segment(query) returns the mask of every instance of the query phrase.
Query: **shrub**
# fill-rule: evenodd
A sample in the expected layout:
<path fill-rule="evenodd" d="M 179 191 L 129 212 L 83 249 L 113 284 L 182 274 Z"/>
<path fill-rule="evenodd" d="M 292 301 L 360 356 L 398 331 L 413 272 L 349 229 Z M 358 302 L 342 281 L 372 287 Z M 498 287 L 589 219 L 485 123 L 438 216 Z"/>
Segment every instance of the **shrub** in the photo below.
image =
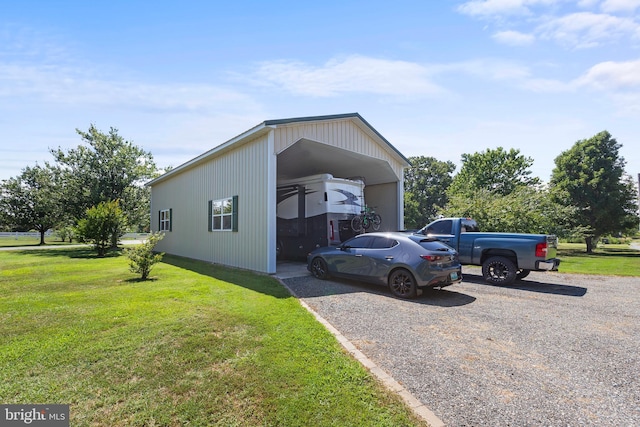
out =
<path fill-rule="evenodd" d="M 158 242 L 164 237 L 164 234 L 158 232 L 156 233 L 151 232 L 148 236 L 147 240 L 141 244 L 124 250 L 124 254 L 129 258 L 130 271 L 141 275 L 141 280 L 146 280 L 154 264 L 155 264 L 161 261 L 164 253 L 154 253 L 153 249 Z"/>
<path fill-rule="evenodd" d="M 59 237 L 60 241 L 64 242 L 68 240 L 70 244 L 73 240 L 75 231 L 74 227 L 70 226 L 65 226 L 63 227 L 62 227 L 56 231 L 56 235 Z"/>
<path fill-rule="evenodd" d="M 115 239 L 115 243 L 123 233 L 122 231 L 126 222 L 125 216 L 119 206 L 119 201 L 102 202 L 94 207 L 87 209 L 85 218 L 81 219 L 78 223 L 77 230 L 79 240 L 93 243 L 100 257 L 104 256 L 109 247 L 113 245 Z"/>

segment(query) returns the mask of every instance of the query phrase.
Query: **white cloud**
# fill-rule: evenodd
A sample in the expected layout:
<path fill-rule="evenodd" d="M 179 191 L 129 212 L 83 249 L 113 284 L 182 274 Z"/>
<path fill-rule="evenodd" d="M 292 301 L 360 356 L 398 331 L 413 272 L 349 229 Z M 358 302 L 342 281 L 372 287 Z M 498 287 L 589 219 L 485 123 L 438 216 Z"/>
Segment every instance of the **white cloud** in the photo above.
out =
<path fill-rule="evenodd" d="M 261 63 L 255 77 L 261 82 L 281 87 L 294 94 L 322 97 L 329 97 L 347 93 L 369 93 L 394 96 L 430 96 L 444 92 L 442 88 L 433 83 L 430 79 L 430 70 L 421 65 L 407 61 L 389 60 L 360 56 L 352 56 L 342 59 L 333 59 L 321 66 L 315 66 L 300 62 L 290 61 L 275 61 Z"/>
<path fill-rule="evenodd" d="M 0 64 L 0 99 L 22 99 L 32 97 L 42 102 L 54 103 L 62 105 L 82 105 L 94 107 L 104 107 L 131 108 L 142 110 L 158 110 L 177 112 L 208 112 L 222 108 L 254 108 L 254 100 L 243 94 L 226 88 L 203 84 L 180 84 L 156 85 L 130 81 L 110 80 L 108 76 L 97 77 L 90 71 L 66 67 L 13 64 Z"/>
<path fill-rule="evenodd" d="M 531 34 L 527 34 L 516 31 L 502 31 L 495 33 L 492 37 L 493 39 L 502 44 L 513 46 L 524 46 L 533 44 L 535 40 L 535 36 Z"/>
<path fill-rule="evenodd" d="M 597 14 L 589 12 L 579 12 L 557 18 L 553 18 L 536 28 L 536 33 L 543 39 L 554 40 L 565 46 L 579 48 L 588 48 L 602 45 L 626 36 L 637 37 L 640 33 L 640 24 L 629 18 L 622 18 L 605 14 Z"/>
<path fill-rule="evenodd" d="M 591 48 L 610 44 L 617 41 L 627 39 L 640 41 L 640 18 L 634 15 L 640 7 L 640 0 L 472 0 L 463 3 L 457 8 L 458 12 L 478 18 L 492 18 L 495 25 L 510 29 L 495 31 L 492 37 L 498 43 L 520 46 L 532 44 L 537 39 L 553 41 L 568 48 Z"/>
<path fill-rule="evenodd" d="M 625 12 L 632 12 L 639 8 L 640 8 L 640 0 L 605 0 L 601 5 L 601 10 L 606 13 Z"/>
<path fill-rule="evenodd" d="M 640 90 L 640 59 L 632 61 L 620 62 L 607 61 L 597 64 L 589 69 L 588 71 L 576 80 L 576 85 L 592 87 L 597 89 L 618 91 L 619 90 Z"/>
<path fill-rule="evenodd" d="M 540 5 L 552 5 L 559 2 L 556 0 L 472 0 L 459 5 L 457 9 L 461 13 L 473 16 L 487 17 L 509 15 L 529 15 L 531 12 L 531 8 Z"/>

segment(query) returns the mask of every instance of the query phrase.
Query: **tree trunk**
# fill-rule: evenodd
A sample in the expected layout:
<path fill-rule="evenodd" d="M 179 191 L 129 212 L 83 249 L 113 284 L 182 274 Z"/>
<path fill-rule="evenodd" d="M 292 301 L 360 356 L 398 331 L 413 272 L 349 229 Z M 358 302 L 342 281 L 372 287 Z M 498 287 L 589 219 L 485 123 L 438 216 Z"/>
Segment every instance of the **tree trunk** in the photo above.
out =
<path fill-rule="evenodd" d="M 39 245 L 45 245 L 45 230 L 40 230 L 40 241 Z"/>
<path fill-rule="evenodd" d="M 591 254 L 593 253 L 593 249 L 596 247 L 598 239 L 594 237 L 586 237 L 585 240 L 587 248 L 586 252 L 589 254 Z"/>

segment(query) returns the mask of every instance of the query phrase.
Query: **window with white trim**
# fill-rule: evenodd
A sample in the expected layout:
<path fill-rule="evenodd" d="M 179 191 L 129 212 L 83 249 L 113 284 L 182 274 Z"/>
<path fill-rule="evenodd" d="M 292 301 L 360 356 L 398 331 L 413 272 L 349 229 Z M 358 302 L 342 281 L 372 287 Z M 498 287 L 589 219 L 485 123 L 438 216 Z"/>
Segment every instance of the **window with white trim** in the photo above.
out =
<path fill-rule="evenodd" d="M 166 209 L 164 210 L 160 210 L 159 213 L 159 231 L 171 231 L 172 229 L 172 209 Z"/>
<path fill-rule="evenodd" d="M 208 217 L 209 221 L 209 231 L 238 231 L 237 218 L 238 195 L 232 197 L 209 201 L 209 213 Z"/>

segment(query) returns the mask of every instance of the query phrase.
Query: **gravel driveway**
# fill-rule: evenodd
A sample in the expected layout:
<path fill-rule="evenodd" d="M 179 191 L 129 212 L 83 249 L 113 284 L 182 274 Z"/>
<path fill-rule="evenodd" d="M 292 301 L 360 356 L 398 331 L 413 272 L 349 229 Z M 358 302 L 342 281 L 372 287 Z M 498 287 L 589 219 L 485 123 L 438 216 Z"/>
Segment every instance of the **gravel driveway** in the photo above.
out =
<path fill-rule="evenodd" d="M 392 297 L 386 288 L 346 281 L 321 281 L 309 276 L 283 280 L 297 295 L 334 326 L 360 350 L 426 405 L 448 426 L 640 426 L 640 279 L 573 275 L 558 273 L 533 273 L 524 281 L 509 287 L 487 285 L 482 281 L 478 267 L 464 267 L 464 282 L 438 291 L 428 291 L 413 301 L 398 300 Z"/>

